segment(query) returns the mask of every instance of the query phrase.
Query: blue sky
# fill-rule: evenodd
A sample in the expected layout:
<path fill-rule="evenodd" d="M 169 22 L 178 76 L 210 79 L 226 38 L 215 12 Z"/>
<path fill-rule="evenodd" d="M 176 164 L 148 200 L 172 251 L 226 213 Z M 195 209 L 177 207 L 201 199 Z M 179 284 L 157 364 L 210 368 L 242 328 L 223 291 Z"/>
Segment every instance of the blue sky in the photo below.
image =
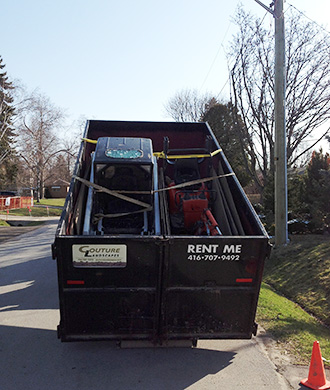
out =
<path fill-rule="evenodd" d="M 8 73 L 13 79 L 19 79 L 31 90 L 37 88 L 49 97 L 53 103 L 66 109 L 70 119 L 74 120 L 81 116 L 93 119 L 162 121 L 171 119 L 165 115 L 163 107 L 167 100 L 178 91 L 185 88 L 194 88 L 217 95 L 222 91 L 220 98 L 227 99 L 228 88 L 224 87 L 228 76 L 225 49 L 236 29 L 231 20 L 239 1 L 203 0 L 174 0 L 160 1 L 154 0 L 124 1 L 100 0 L 87 1 L 61 0 L 54 1 L 42 0 L 13 0 L 1 2 L 1 27 L 2 35 L 0 51 Z M 329 30 L 330 0 L 291 0 L 286 2 L 285 9 L 292 5 Z M 266 11 L 253 0 L 243 0 L 244 8 L 263 18 Z M 272 17 L 267 16 L 268 23 L 271 29 Z M 269 6 L 270 0 L 263 2 Z"/>

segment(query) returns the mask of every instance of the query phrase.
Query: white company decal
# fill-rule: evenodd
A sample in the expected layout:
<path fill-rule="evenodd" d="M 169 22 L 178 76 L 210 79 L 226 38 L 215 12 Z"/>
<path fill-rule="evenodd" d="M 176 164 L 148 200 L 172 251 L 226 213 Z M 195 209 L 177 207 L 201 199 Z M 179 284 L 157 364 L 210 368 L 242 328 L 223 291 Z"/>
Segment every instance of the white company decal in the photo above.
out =
<path fill-rule="evenodd" d="M 224 245 L 222 249 L 218 244 L 188 244 L 187 249 L 188 260 L 193 261 L 214 261 L 218 260 L 225 261 L 239 261 L 242 250 L 242 244 L 230 245 Z"/>
<path fill-rule="evenodd" d="M 117 267 L 121 268 L 126 266 L 127 260 L 127 256 L 126 245 L 114 245 L 100 244 L 96 245 L 90 244 L 86 244 L 82 245 L 72 245 L 72 254 L 73 262 L 74 266 L 99 267 Z"/>

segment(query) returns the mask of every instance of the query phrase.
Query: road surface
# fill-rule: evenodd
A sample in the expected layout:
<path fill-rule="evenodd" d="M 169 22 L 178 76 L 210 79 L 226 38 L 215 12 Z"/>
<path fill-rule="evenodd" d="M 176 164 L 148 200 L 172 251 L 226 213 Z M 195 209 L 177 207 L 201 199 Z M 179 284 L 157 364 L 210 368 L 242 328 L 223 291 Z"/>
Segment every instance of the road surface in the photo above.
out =
<path fill-rule="evenodd" d="M 59 319 L 56 266 L 56 262 L 51 259 L 50 245 L 54 238 L 56 222 L 52 221 L 40 228 L 0 244 L 0 390 L 7 390 L 111 390 L 124 390 L 128 389 L 147 390 L 217 389 L 232 390 L 271 390 L 304 389 L 298 385 L 292 388 L 284 377 L 280 375 L 266 353 L 264 345 L 256 338 L 251 340 L 199 341 L 197 348 L 148 348 L 120 349 L 110 342 L 87 342 L 61 343 L 57 338 L 56 329 Z"/>

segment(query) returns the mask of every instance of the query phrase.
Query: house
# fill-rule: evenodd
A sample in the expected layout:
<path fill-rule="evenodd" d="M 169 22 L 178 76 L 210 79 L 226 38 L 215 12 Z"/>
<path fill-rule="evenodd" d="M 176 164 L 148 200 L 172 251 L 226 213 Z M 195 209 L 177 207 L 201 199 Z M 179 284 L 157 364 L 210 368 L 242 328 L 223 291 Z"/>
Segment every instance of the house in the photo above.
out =
<path fill-rule="evenodd" d="M 68 193 L 70 183 L 66 181 L 61 179 L 57 179 L 51 184 L 46 185 L 45 188 L 45 197 L 48 198 L 65 198 L 67 195 L 67 191 Z"/>

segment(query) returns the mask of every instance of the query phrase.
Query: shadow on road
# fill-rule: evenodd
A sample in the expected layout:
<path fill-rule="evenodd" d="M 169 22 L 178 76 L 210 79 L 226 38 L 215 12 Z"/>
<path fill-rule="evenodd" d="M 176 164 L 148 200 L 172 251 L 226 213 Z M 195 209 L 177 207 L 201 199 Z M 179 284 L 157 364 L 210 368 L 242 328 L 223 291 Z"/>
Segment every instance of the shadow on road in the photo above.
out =
<path fill-rule="evenodd" d="M 0 313 L 9 310 L 46 309 L 58 309 L 58 296 L 56 267 L 56 263 L 47 256 L 35 260 L 14 264 L 1 269 L 0 286 Z"/>
<path fill-rule="evenodd" d="M 111 342 L 62 343 L 57 339 L 56 328 L 59 319 L 56 263 L 50 259 L 50 234 L 54 232 L 56 226 L 44 226 L 37 236 L 28 234 L 10 242 L 2 243 L 0 250 L 1 259 L 0 266 L 0 365 L 1 390 L 45 390 L 59 389 L 80 390 L 114 390 L 129 389 L 158 390 L 185 389 L 208 375 L 213 375 L 224 369 L 232 363 L 235 353 L 196 348 L 161 348 L 119 349 Z"/>
<path fill-rule="evenodd" d="M 130 389 L 158 390 L 185 389 L 207 375 L 213 375 L 227 367 L 235 356 L 235 352 L 221 352 L 212 350 L 175 348 L 171 349 L 118 349 L 110 342 L 61 343 L 57 340 L 55 331 L 5 326 L 0 326 L 0 333 L 1 356 L 0 373 L 2 390 L 21 389 L 27 390 L 32 389 L 77 389 L 81 390 Z"/>

